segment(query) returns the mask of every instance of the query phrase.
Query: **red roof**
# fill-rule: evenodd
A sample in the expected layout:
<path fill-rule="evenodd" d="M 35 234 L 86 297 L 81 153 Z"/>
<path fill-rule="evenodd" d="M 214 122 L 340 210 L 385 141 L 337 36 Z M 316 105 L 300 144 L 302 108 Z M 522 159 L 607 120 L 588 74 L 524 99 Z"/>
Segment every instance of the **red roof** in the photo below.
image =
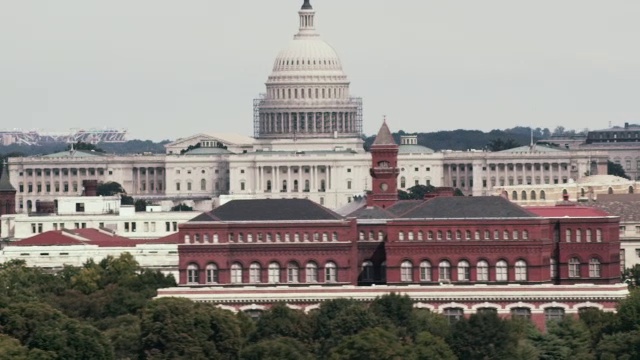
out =
<path fill-rule="evenodd" d="M 84 229 L 70 229 L 49 231 L 15 242 L 9 243 L 8 246 L 54 246 L 77 245 L 93 245 L 101 247 L 134 247 L 140 244 L 170 244 L 178 242 L 178 234 L 173 234 L 163 238 L 148 240 L 132 239 L 120 236 L 96 229 L 90 228 Z"/>
<path fill-rule="evenodd" d="M 525 207 L 528 211 L 538 216 L 548 218 L 571 217 L 600 217 L 613 216 L 610 214 L 597 208 L 585 206 L 560 205 L 558 206 L 547 206 Z"/>

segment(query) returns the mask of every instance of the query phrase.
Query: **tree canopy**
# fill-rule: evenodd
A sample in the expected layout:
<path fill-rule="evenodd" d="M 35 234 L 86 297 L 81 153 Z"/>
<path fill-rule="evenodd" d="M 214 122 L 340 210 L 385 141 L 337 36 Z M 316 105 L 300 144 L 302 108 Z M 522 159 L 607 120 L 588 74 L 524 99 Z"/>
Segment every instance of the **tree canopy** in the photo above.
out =
<path fill-rule="evenodd" d="M 624 169 L 621 164 L 616 163 L 609 160 L 607 162 L 607 173 L 610 175 L 621 177 L 626 179 L 630 179 L 630 178 L 626 173 Z"/>

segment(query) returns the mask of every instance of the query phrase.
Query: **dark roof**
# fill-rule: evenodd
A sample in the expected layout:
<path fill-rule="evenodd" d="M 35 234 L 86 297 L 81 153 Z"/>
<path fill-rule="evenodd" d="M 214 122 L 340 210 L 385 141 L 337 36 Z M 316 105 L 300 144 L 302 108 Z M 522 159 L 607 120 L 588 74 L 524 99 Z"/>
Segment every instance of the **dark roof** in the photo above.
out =
<path fill-rule="evenodd" d="M 304 2 L 301 9 L 304 10 L 311 10 L 313 9 L 310 3 L 310 0 L 304 0 Z"/>
<path fill-rule="evenodd" d="M 589 202 L 589 206 L 592 206 L 602 210 L 612 215 L 620 217 L 622 222 L 628 221 L 633 222 L 640 221 L 640 194 L 615 194 L 611 195 L 598 195 L 597 201 Z"/>
<path fill-rule="evenodd" d="M 399 200 L 391 206 L 387 208 L 389 212 L 397 216 L 407 212 L 412 209 L 424 203 L 424 200 Z"/>
<path fill-rule="evenodd" d="M 8 166 L 7 162 L 5 161 L 3 165 L 2 175 L 1 173 L 0 176 L 0 191 L 9 192 L 13 192 L 17 190 L 11 185 L 9 177 Z"/>
<path fill-rule="evenodd" d="M 395 218 L 395 215 L 386 210 L 381 208 L 377 206 L 364 206 L 353 212 L 348 217 L 355 217 L 359 219 L 390 219 Z"/>
<path fill-rule="evenodd" d="M 372 145 L 372 146 L 379 145 L 397 145 L 386 123 L 386 121 L 384 121 Z"/>
<path fill-rule="evenodd" d="M 426 201 L 422 204 L 407 212 L 399 216 L 399 218 L 436 218 L 440 219 L 455 218 L 510 218 L 537 217 L 520 206 L 519 206 L 502 197 L 494 196 L 466 197 L 457 196 L 452 197 L 437 197 Z"/>
<path fill-rule="evenodd" d="M 307 199 L 257 199 L 255 200 L 233 200 L 219 207 L 208 213 L 202 214 L 190 221 L 192 222 L 223 221 L 272 221 L 321 220 L 342 220 L 342 216 Z"/>

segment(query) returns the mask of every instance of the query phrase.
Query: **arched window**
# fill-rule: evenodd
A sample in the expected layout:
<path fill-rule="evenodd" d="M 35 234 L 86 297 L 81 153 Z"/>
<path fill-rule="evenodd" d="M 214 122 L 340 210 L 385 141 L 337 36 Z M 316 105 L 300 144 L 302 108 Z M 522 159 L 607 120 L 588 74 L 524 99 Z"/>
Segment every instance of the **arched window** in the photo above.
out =
<path fill-rule="evenodd" d="M 322 235 L 322 241 L 324 242 L 328 242 L 329 240 L 329 236 L 327 232 L 323 232 Z"/>
<path fill-rule="evenodd" d="M 446 235 L 446 240 L 452 240 L 452 232 L 451 230 L 447 230 Z"/>
<path fill-rule="evenodd" d="M 428 231 L 427 234 L 427 240 L 433 240 L 434 236 L 433 231 Z"/>
<path fill-rule="evenodd" d="M 602 230 L 600 229 L 596 229 L 596 242 L 602 242 Z"/>
<path fill-rule="evenodd" d="M 214 263 L 209 263 L 206 268 L 206 280 L 208 284 L 214 284 L 219 282 L 219 275 L 218 266 Z"/>
<path fill-rule="evenodd" d="M 243 278 L 242 274 L 243 270 L 241 264 L 236 262 L 232 264 L 231 269 L 231 283 L 236 284 L 242 283 L 243 282 Z"/>
<path fill-rule="evenodd" d="M 286 180 L 282 180 L 282 187 L 281 192 L 287 192 L 287 180 L 285 179 Z"/>
<path fill-rule="evenodd" d="M 438 267 L 439 273 L 439 280 L 442 281 L 450 281 L 451 279 L 451 266 L 449 262 L 445 260 L 444 260 L 439 263 L 439 269 Z"/>
<path fill-rule="evenodd" d="M 267 180 L 266 185 L 266 190 L 267 192 L 271 192 L 272 188 L 272 185 L 271 180 Z"/>
<path fill-rule="evenodd" d="M 190 263 L 187 267 L 187 283 L 190 284 L 198 284 L 199 282 L 199 268 L 197 264 Z"/>
<path fill-rule="evenodd" d="M 528 240 L 529 236 L 529 234 L 528 230 L 523 230 L 522 235 L 523 240 Z"/>
<path fill-rule="evenodd" d="M 337 232 L 333 232 L 332 237 L 332 241 L 338 241 L 339 237 L 338 238 L 338 234 Z"/>
<path fill-rule="evenodd" d="M 518 230 L 514 230 L 512 234 L 512 239 L 514 240 L 518 240 L 519 238 L 519 232 Z"/>
<path fill-rule="evenodd" d="M 530 200 L 536 200 L 536 192 L 532 190 L 530 194 Z"/>
<path fill-rule="evenodd" d="M 496 281 L 508 281 L 508 265 L 506 261 L 502 260 L 501 260 L 496 263 Z"/>
<path fill-rule="evenodd" d="M 467 261 L 463 260 L 458 262 L 457 269 L 458 281 L 469 281 L 470 279 L 470 269 L 469 264 Z"/>
<path fill-rule="evenodd" d="M 378 239 L 379 241 L 383 241 L 384 239 L 384 235 L 383 231 L 378 231 Z"/>
<path fill-rule="evenodd" d="M 466 230 L 465 235 L 465 239 L 467 240 L 471 240 L 471 232 L 470 230 Z"/>
<path fill-rule="evenodd" d="M 316 263 L 314 262 L 310 262 L 306 264 L 305 272 L 306 278 L 306 282 L 309 283 L 317 283 L 318 281 L 318 274 L 317 270 L 318 268 Z"/>
<path fill-rule="evenodd" d="M 373 263 L 370 261 L 364 261 L 362 265 L 362 275 L 361 277 L 362 281 L 369 282 L 373 281 L 374 275 L 373 270 Z"/>
<path fill-rule="evenodd" d="M 564 317 L 565 311 L 563 308 L 559 307 L 549 307 L 544 309 L 545 319 L 547 322 L 550 321 L 559 321 L 563 319 Z"/>
<path fill-rule="evenodd" d="M 574 257 L 569 260 L 569 277 L 572 278 L 579 278 L 580 276 L 580 262 L 578 258 Z"/>
<path fill-rule="evenodd" d="M 431 264 L 429 261 L 425 260 L 420 263 L 420 281 L 431 281 L 432 277 L 431 272 Z"/>
<path fill-rule="evenodd" d="M 335 263 L 331 262 L 327 262 L 325 266 L 325 282 L 328 283 L 333 283 L 337 282 L 338 277 L 337 272 L 337 267 Z"/>
<path fill-rule="evenodd" d="M 461 240 L 462 238 L 462 234 L 460 230 L 456 230 L 456 240 Z"/>
<path fill-rule="evenodd" d="M 571 229 L 566 229 L 565 232 L 565 241 L 567 242 L 571 242 L 572 238 L 572 233 Z"/>
<path fill-rule="evenodd" d="M 293 192 L 298 192 L 298 189 L 299 185 L 298 180 L 294 180 L 293 183 Z"/>
<path fill-rule="evenodd" d="M 613 190 L 610 186 L 608 189 L 608 194 L 613 194 Z"/>
<path fill-rule="evenodd" d="M 419 231 L 418 232 L 418 240 L 420 241 L 424 240 L 424 234 L 422 230 L 421 230 Z"/>
<path fill-rule="evenodd" d="M 365 239 L 365 233 L 364 231 L 360 231 L 359 234 L 359 240 L 364 241 Z"/>
<path fill-rule="evenodd" d="M 527 265 L 525 261 L 523 260 L 518 260 L 515 264 L 515 280 L 518 281 L 527 281 Z"/>
<path fill-rule="evenodd" d="M 399 242 L 400 241 L 404 241 L 404 232 L 402 231 L 400 231 L 398 235 Z"/>
<path fill-rule="evenodd" d="M 276 262 L 271 262 L 268 267 L 268 282 L 273 284 L 275 283 L 279 283 L 280 281 L 280 265 Z"/>
<path fill-rule="evenodd" d="M 297 263 L 295 262 L 289 262 L 287 266 L 287 282 L 290 283 L 298 283 L 299 281 L 299 267 Z"/>
<path fill-rule="evenodd" d="M 310 183 L 308 179 L 304 181 L 304 192 L 309 192 L 310 190 Z"/>
<path fill-rule="evenodd" d="M 546 200 L 546 195 L 544 190 L 541 190 L 540 193 L 540 200 Z"/>
<path fill-rule="evenodd" d="M 247 242 L 253 242 L 253 237 L 251 233 L 247 234 Z"/>
<path fill-rule="evenodd" d="M 401 177 L 400 182 L 400 186 L 401 188 L 405 188 L 406 186 L 406 179 L 405 177 Z"/>
<path fill-rule="evenodd" d="M 586 232 L 586 242 L 591 242 L 592 240 L 592 233 L 591 229 L 587 229 Z"/>
<path fill-rule="evenodd" d="M 581 197 L 585 197 L 585 189 L 583 188 L 581 188 L 580 193 L 581 193 Z"/>
<path fill-rule="evenodd" d="M 249 280 L 250 283 L 261 283 L 261 267 L 259 263 L 255 262 L 254 262 L 250 264 L 249 275 L 250 279 Z"/>
<path fill-rule="evenodd" d="M 476 275 L 477 281 L 489 281 L 489 266 L 486 260 L 479 260 L 476 266 Z"/>
<path fill-rule="evenodd" d="M 201 191 L 206 191 L 206 181 L 205 179 L 201 179 L 200 186 L 201 184 L 200 188 L 201 186 Z"/>
<path fill-rule="evenodd" d="M 531 317 L 531 309 L 527 307 L 515 307 L 510 310 L 512 317 L 515 318 L 530 319 Z"/>
<path fill-rule="evenodd" d="M 372 241 L 375 240 L 374 237 L 374 231 L 369 231 L 368 238 L 368 240 Z"/>
<path fill-rule="evenodd" d="M 599 259 L 597 258 L 591 258 L 589 262 L 589 277 L 592 278 L 599 278 L 601 275 L 601 264 Z"/>
<path fill-rule="evenodd" d="M 508 240 L 509 238 L 509 232 L 508 230 L 504 230 L 503 233 L 503 240 Z"/>
<path fill-rule="evenodd" d="M 576 242 L 581 242 L 582 234 L 582 233 L 581 229 L 576 229 L 576 231 L 575 238 Z"/>
<path fill-rule="evenodd" d="M 634 193 L 634 189 L 633 186 L 629 186 L 628 191 L 629 194 L 633 194 Z"/>
<path fill-rule="evenodd" d="M 408 261 L 403 261 L 401 264 L 401 281 L 404 282 L 411 282 L 413 281 L 412 270 L 413 272 L 412 264 L 411 262 L 407 260 Z"/>
<path fill-rule="evenodd" d="M 527 195 L 526 191 L 523 190 L 521 193 L 521 200 L 527 200 Z"/>
<path fill-rule="evenodd" d="M 512 194 L 512 200 L 516 201 L 517 199 L 518 201 L 518 195 L 516 191 L 513 191 Z"/>

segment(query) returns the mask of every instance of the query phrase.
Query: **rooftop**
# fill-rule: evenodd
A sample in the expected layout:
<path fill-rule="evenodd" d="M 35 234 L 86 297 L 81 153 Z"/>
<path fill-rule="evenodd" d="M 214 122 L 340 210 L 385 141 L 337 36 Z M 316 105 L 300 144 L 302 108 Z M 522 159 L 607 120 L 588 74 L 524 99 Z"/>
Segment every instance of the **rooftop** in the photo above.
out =
<path fill-rule="evenodd" d="M 314 202 L 307 199 L 253 199 L 249 200 L 233 200 L 217 208 L 210 212 L 204 213 L 192 219 L 191 222 L 244 221 L 302 221 L 325 220 L 343 220 L 342 216 Z"/>
<path fill-rule="evenodd" d="M 107 230 L 87 228 L 85 229 L 69 229 L 49 231 L 18 241 L 7 244 L 7 246 L 59 246 L 82 245 L 92 245 L 100 247 L 134 247 L 141 244 L 177 244 L 179 240 L 177 233 L 159 239 L 149 240 L 134 240 L 124 237 L 116 235 Z"/>

